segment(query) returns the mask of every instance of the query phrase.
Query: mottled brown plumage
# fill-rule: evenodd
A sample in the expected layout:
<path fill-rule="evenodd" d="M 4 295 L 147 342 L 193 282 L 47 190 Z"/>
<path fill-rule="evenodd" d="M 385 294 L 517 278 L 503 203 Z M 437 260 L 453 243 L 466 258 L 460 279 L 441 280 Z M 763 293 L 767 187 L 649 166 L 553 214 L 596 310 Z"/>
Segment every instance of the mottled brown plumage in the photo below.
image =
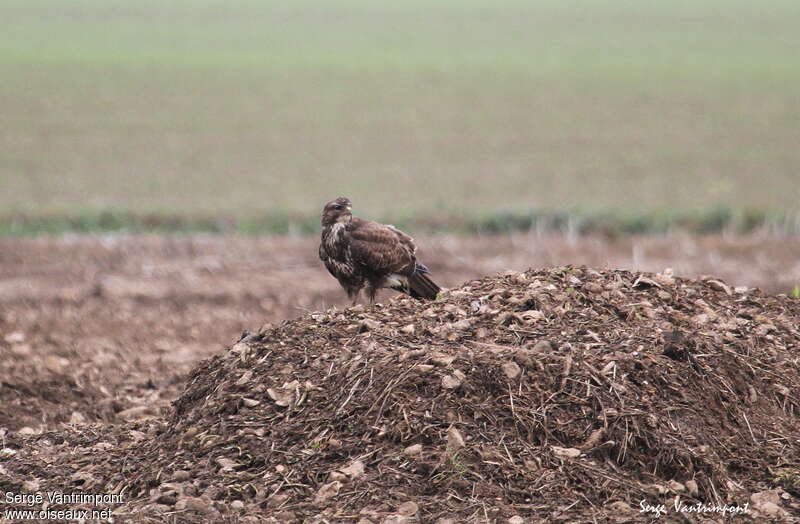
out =
<path fill-rule="evenodd" d="M 326 204 L 323 209 L 321 223 L 322 228 L 319 255 L 328 270 L 340 283 L 355 304 L 361 290 L 365 286 L 370 303 L 374 302 L 376 291 L 381 288 L 391 288 L 419 299 L 435 299 L 440 289 L 427 275 L 429 269 L 416 260 L 416 247 L 412 238 L 394 227 L 352 216 L 351 209 L 352 205 L 348 198 L 341 197 Z"/>

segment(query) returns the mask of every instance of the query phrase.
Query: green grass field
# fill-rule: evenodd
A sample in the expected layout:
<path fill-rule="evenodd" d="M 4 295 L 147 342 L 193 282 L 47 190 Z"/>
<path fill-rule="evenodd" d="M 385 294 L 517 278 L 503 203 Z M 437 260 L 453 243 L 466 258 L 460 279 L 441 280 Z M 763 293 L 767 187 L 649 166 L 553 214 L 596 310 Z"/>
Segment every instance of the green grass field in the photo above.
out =
<path fill-rule="evenodd" d="M 560 212 L 653 214 L 700 213 L 710 209 L 755 210 L 765 213 L 796 213 L 800 208 L 800 3 L 795 0 L 625 1 L 459 1 L 375 3 L 364 0 L 240 1 L 4 0 L 0 12 L 0 217 L 94 217 L 112 209 L 117 216 L 222 217 L 258 222 L 263 217 L 315 217 L 324 201 L 342 194 L 352 197 L 360 214 L 385 218 L 458 216 L 462 220 L 501 213 Z"/>

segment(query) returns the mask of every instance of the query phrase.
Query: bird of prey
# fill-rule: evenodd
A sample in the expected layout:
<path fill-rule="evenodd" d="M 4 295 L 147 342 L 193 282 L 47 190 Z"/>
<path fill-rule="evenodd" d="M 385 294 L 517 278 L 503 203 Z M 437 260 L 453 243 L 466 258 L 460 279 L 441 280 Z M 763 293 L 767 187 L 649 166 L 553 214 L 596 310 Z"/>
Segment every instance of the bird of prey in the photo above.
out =
<path fill-rule="evenodd" d="M 365 287 L 370 304 L 374 303 L 375 296 L 379 288 L 389 288 L 405 293 L 416 299 L 435 299 L 440 289 L 428 276 L 428 268 L 415 258 L 416 247 L 411 237 L 393 227 L 353 216 L 351 212 L 352 204 L 348 198 L 340 197 L 324 205 L 321 220 L 321 242 L 319 248 L 319 256 L 328 270 L 339 282 L 355 305 L 361 290 Z"/>

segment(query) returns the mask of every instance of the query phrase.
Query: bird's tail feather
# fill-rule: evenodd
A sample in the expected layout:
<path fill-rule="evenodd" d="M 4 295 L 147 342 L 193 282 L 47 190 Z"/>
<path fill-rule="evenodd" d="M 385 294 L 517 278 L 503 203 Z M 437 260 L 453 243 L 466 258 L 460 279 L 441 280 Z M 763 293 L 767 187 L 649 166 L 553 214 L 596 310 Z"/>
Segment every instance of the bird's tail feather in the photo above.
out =
<path fill-rule="evenodd" d="M 432 300 L 436 298 L 441 288 L 431 280 L 427 275 L 427 271 L 415 271 L 408 279 L 409 293 L 413 298 L 420 299 L 427 299 Z"/>

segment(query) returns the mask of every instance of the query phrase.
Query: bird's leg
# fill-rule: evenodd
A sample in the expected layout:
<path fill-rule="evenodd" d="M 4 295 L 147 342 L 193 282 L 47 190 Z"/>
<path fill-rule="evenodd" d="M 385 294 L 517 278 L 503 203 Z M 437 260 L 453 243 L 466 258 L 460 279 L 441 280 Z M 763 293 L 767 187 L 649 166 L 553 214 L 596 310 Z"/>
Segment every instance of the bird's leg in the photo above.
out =
<path fill-rule="evenodd" d="M 370 307 L 374 306 L 375 300 L 376 295 L 378 288 L 373 286 L 368 286 L 366 290 L 366 291 L 368 298 Z"/>
<path fill-rule="evenodd" d="M 360 288 L 358 287 L 348 287 L 346 289 L 348 297 L 352 299 L 351 306 L 351 307 L 355 307 L 357 305 L 358 299 L 360 292 Z"/>

